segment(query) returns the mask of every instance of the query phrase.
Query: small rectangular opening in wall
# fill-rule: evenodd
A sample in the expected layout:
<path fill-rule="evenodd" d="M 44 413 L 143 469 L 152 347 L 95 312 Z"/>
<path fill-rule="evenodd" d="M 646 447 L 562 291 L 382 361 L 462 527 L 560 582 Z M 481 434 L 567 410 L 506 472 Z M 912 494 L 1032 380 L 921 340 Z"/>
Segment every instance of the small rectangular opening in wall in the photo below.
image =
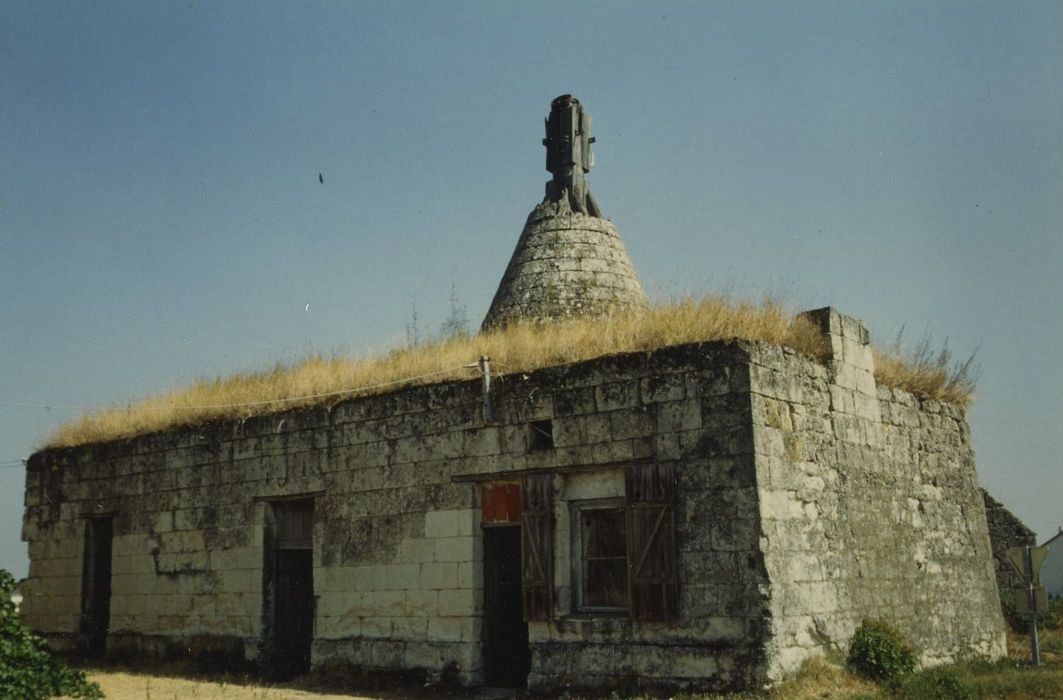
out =
<path fill-rule="evenodd" d="M 554 447 L 554 441 L 552 429 L 552 420 L 547 419 L 545 420 L 533 421 L 528 424 L 528 447 L 529 451 L 550 449 Z"/>

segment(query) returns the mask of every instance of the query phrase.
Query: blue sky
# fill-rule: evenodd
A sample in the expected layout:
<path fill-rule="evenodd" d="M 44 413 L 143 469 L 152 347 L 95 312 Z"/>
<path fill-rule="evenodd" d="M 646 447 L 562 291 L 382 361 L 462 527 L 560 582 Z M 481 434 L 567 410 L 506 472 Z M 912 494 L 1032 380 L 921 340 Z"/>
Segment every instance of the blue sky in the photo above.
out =
<path fill-rule="evenodd" d="M 0 403 L 105 406 L 206 377 L 289 362 L 310 352 L 376 352 L 403 341 L 414 319 L 421 334 L 435 332 L 449 313 L 452 289 L 477 324 L 485 312 L 524 222 L 544 190 L 542 122 L 555 95 L 575 93 L 594 117 L 597 164 L 589 179 L 598 202 L 619 230 L 652 298 L 728 289 L 740 295 L 779 294 L 797 310 L 830 305 L 864 320 L 879 343 L 890 343 L 902 327 L 913 342 L 929 330 L 963 359 L 977 349 L 982 372 L 971 421 L 981 482 L 1046 539 L 1063 523 L 1063 354 L 1063 41 L 1063 5 L 1057 2 L 899 2 L 205 3 L 5 2 L 0 14 Z M 72 411 L 0 405 L 0 464 L 0 499 L 0 566 L 25 574 L 25 547 L 19 541 L 23 458 Z"/>

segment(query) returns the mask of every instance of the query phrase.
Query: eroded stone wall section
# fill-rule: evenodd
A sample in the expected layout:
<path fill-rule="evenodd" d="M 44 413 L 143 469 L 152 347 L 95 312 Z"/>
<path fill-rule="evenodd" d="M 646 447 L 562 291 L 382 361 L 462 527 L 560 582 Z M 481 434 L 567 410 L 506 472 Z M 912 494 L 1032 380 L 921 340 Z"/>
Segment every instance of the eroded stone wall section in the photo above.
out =
<path fill-rule="evenodd" d="M 998 586 L 1003 600 L 1010 602 L 1014 590 L 1023 586 L 1023 578 L 1015 569 L 1008 559 L 1007 550 L 1014 547 L 1036 546 L 1036 534 L 1001 503 L 992 497 L 983 488 L 982 493 L 985 506 Z"/>
<path fill-rule="evenodd" d="M 770 678 L 791 674 L 811 655 L 843 650 L 862 619 L 885 619 L 899 626 L 928 665 L 979 654 L 994 658 L 1003 653 L 1003 631 L 989 551 L 988 530 L 977 483 L 966 417 L 961 408 L 935 401 L 920 400 L 903 391 L 876 387 L 867 333 L 859 322 L 826 308 L 812 314 L 827 334 L 832 357 L 826 368 L 781 348 L 766 346 L 752 354 L 751 387 L 762 528 L 761 544 L 771 584 Z"/>

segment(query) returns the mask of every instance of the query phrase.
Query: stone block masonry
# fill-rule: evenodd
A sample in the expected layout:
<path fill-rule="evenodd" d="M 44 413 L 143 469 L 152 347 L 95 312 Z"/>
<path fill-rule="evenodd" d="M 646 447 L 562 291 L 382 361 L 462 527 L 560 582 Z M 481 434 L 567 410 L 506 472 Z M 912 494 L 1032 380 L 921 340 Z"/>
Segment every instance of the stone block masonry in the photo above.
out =
<path fill-rule="evenodd" d="M 1007 550 L 1014 547 L 1036 546 L 1036 535 L 1022 521 L 986 492 L 982 489 L 994 559 L 994 564 L 998 586 L 1003 600 L 1011 603 L 1014 589 L 1023 587 L 1023 578 L 1015 569 L 1008 559 Z"/>
<path fill-rule="evenodd" d="M 936 401 L 922 400 L 902 391 L 876 387 L 867 331 L 856 321 L 828 308 L 807 314 L 827 333 L 831 358 L 826 368 L 781 348 L 762 346 L 752 353 L 751 390 L 761 524 L 760 542 L 773 591 L 769 605 L 772 631 L 769 676 L 776 679 L 794 671 L 811 652 L 839 651 L 862 619 L 885 619 L 897 625 L 919 652 L 924 665 L 976 656 L 999 657 L 1005 649 L 986 518 L 976 478 L 966 416 L 961 408 Z"/>
<path fill-rule="evenodd" d="M 691 344 L 543 369 L 493 382 L 496 421 L 483 422 L 479 381 L 449 382 L 248 419 L 193 426 L 119 442 L 40 452 L 29 461 L 23 534 L 31 559 L 25 619 L 58 646 L 85 645 L 102 618 L 108 655 L 206 653 L 264 663 L 294 644 L 278 622 L 278 590 L 295 591 L 309 615 L 306 654 L 312 666 L 344 665 L 480 684 L 493 673 L 484 645 L 496 611 L 488 606 L 497 577 L 485 553 L 485 532 L 493 526 L 520 527 L 520 512 L 503 523 L 485 522 L 484 492 L 548 477 L 552 503 L 541 551 L 550 558 L 547 606 L 527 624 L 528 685 L 543 690 L 607 685 L 715 689 L 757 686 L 791 672 L 808 656 L 843 648 L 861 618 L 887 618 L 909 635 L 925 662 L 1003 653 L 1003 635 L 987 532 L 963 410 L 875 386 L 866 331 L 854 320 L 827 309 L 816 313 L 834 354 L 827 366 L 764 342 L 733 341 Z M 635 531 L 609 539 L 630 575 L 650 552 L 674 563 L 674 596 L 648 617 L 631 606 L 634 579 L 615 582 L 618 569 L 581 560 L 589 523 L 623 523 L 594 515 L 621 507 L 631 516 L 631 476 L 647 466 L 675 478 L 667 514 L 675 526 L 672 540 L 633 552 Z M 110 524 L 109 550 L 86 535 L 101 518 Z M 290 575 L 304 551 L 306 581 Z M 531 430 L 547 431 L 550 441 L 531 440 Z"/>
<path fill-rule="evenodd" d="M 617 231 L 609 220 L 570 210 L 566 199 L 559 202 L 543 202 L 531 212 L 483 323 L 484 328 L 504 325 L 512 321 L 546 322 L 572 316 L 593 316 L 645 308 L 648 304 L 640 281 Z"/>

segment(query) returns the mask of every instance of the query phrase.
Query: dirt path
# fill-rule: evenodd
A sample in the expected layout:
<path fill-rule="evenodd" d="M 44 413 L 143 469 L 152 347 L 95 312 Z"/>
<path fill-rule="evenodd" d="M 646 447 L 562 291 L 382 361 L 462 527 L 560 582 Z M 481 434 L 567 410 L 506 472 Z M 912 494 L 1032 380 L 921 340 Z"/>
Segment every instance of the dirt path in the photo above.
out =
<path fill-rule="evenodd" d="M 253 678 L 201 678 L 170 668 L 163 667 L 158 669 L 140 670 L 93 668 L 84 669 L 88 679 L 99 684 L 108 700 L 200 700 L 218 698 L 225 700 L 400 700 L 509 700 L 519 695 L 516 691 L 486 688 L 451 694 L 442 694 L 417 687 L 398 687 L 393 690 L 386 690 L 368 695 L 331 690 L 316 689 L 296 681 L 290 684 L 272 685 Z"/>
<path fill-rule="evenodd" d="M 325 693 L 282 686 L 258 685 L 253 681 L 235 683 L 151 675 L 121 671 L 88 670 L 87 675 L 88 679 L 99 684 L 108 700 L 201 700 L 215 698 L 233 700 L 369 700 L 370 696 Z"/>

